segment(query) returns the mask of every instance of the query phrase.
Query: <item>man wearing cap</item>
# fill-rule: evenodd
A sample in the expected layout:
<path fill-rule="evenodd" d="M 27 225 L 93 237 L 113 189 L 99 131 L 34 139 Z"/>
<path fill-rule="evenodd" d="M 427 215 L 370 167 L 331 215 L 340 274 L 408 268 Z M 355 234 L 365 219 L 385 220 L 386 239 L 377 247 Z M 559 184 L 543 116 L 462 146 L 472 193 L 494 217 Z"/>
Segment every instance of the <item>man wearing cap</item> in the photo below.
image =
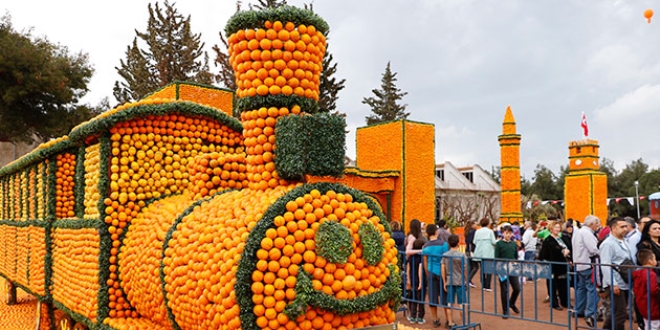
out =
<path fill-rule="evenodd" d="M 574 232 L 572 239 L 573 250 L 572 259 L 574 263 L 577 277 L 577 286 L 575 289 L 576 294 L 575 303 L 575 313 L 580 317 L 584 316 L 587 324 L 592 328 L 596 319 L 596 310 L 598 302 L 598 297 L 594 283 L 592 280 L 594 258 L 598 256 L 598 241 L 595 233 L 600 226 L 600 219 L 592 214 L 585 217 L 583 226 Z"/>

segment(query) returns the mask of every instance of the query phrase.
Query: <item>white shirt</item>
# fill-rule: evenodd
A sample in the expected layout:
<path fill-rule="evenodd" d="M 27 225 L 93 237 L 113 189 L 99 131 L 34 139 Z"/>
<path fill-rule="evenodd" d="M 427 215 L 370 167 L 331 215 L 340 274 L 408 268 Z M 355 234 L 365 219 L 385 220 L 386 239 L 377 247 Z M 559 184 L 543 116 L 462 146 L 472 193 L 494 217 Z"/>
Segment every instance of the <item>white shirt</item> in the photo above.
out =
<path fill-rule="evenodd" d="M 641 234 L 637 227 L 630 232 L 626 235 L 625 239 L 624 239 L 628 245 L 633 258 L 633 262 L 637 263 L 636 257 L 637 253 L 637 244 L 640 242 L 641 238 Z"/>
<path fill-rule="evenodd" d="M 537 241 L 537 237 L 533 237 L 534 232 L 535 231 L 530 228 L 526 229 L 524 233 L 522 239 L 522 243 L 523 241 L 525 251 L 535 251 L 536 249 Z"/>
<path fill-rule="evenodd" d="M 573 233 L 572 240 L 573 253 L 572 258 L 573 262 L 576 263 L 576 271 L 580 271 L 590 269 L 591 265 L 584 265 L 591 263 L 591 257 L 599 254 L 598 244 L 598 240 L 591 228 L 585 225 L 580 228 Z"/>

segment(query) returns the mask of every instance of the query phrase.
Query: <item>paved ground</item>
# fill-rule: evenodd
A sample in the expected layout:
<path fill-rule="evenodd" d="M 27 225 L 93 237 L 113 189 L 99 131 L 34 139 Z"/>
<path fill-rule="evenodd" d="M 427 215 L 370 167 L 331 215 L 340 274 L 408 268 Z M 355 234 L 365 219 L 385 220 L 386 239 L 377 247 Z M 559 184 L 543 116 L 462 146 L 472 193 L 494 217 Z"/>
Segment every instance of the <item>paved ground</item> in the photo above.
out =
<path fill-rule="evenodd" d="M 588 329 L 583 319 L 577 320 L 573 318 L 569 320 L 567 310 L 559 311 L 550 309 L 550 304 L 542 302 L 547 295 L 545 282 L 543 280 L 536 282 L 529 282 L 521 287 L 521 294 L 518 305 L 522 314 L 511 314 L 508 319 L 504 319 L 499 315 L 501 311 L 499 286 L 497 291 L 490 292 L 482 291 L 479 284 L 470 290 L 470 323 L 481 323 L 481 329 L 528 330 L 541 328 L 545 330 L 564 329 Z M 411 324 L 400 311 L 397 315 L 397 322 L 403 325 L 420 329 L 444 329 L 444 327 L 434 328 L 429 308 L 426 307 L 426 317 L 427 323 L 423 325 Z M 460 317 L 454 316 L 454 322 L 460 324 Z M 441 320 L 444 326 L 446 319 L 442 313 Z M 497 316 L 494 307 L 497 302 L 498 310 Z M 535 289 L 537 299 L 535 300 Z"/>
<path fill-rule="evenodd" d="M 6 295 L 6 284 L 4 278 L 0 277 L 0 330 L 19 330 L 34 329 L 35 325 L 35 321 L 37 314 L 37 300 L 35 297 L 25 293 L 19 289 L 17 290 L 18 304 L 11 306 L 6 305 L 5 299 Z"/>

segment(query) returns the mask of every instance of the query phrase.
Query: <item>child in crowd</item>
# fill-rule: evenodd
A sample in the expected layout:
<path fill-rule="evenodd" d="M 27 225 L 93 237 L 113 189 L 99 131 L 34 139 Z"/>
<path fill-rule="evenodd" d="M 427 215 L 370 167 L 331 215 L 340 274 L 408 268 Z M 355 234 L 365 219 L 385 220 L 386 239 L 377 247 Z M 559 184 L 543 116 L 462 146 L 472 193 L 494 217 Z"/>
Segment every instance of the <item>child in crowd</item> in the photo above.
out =
<path fill-rule="evenodd" d="M 425 295 L 426 279 L 426 273 L 424 269 L 421 254 L 415 254 L 409 257 L 409 272 L 408 277 L 411 282 L 411 289 L 409 292 L 411 300 L 409 302 L 410 315 L 408 319 L 411 323 L 415 323 L 422 324 L 426 323 L 424 318 L 425 314 L 425 303 L 424 305 Z M 413 250 L 421 250 L 426 242 L 424 238 L 420 237 L 413 242 Z"/>
<path fill-rule="evenodd" d="M 447 293 L 447 301 L 453 308 L 455 302 L 460 308 L 466 300 L 465 264 L 466 262 L 465 254 L 459 250 L 459 237 L 452 233 L 448 238 L 447 242 L 449 246 L 450 250 L 443 255 L 442 266 L 441 271 L 444 282 L 444 288 Z M 448 319 L 447 323 L 450 328 L 456 325 L 453 319 L 453 309 L 449 309 Z M 459 318 L 462 318 L 462 312 L 459 312 Z"/>
<path fill-rule="evenodd" d="M 503 317 L 504 319 L 508 318 L 510 308 L 516 314 L 521 313 L 515 304 L 520 291 L 520 284 L 518 276 L 514 276 L 500 275 L 499 277 L 501 292 L 501 300 L 503 311 Z M 518 255 L 518 245 L 512 240 L 513 234 L 513 229 L 509 226 L 503 226 L 501 229 L 503 235 L 503 239 L 497 242 L 495 248 L 495 258 L 516 260 Z M 512 289 L 510 298 L 509 295 L 509 283 Z"/>
<path fill-rule="evenodd" d="M 653 269 L 648 267 L 657 267 L 657 260 L 652 250 L 642 249 L 637 254 L 638 263 L 645 267 L 634 271 L 632 274 L 634 287 L 633 288 L 636 306 L 644 320 L 645 330 L 660 330 L 660 288 L 658 285 L 657 275 Z"/>
<path fill-rule="evenodd" d="M 430 240 L 424 246 L 422 251 L 425 267 L 429 274 L 430 279 L 429 284 L 429 294 L 430 310 L 434 319 L 433 324 L 436 328 L 442 325 L 437 313 L 437 309 L 438 305 L 443 306 L 447 306 L 447 294 L 443 289 L 441 269 L 441 261 L 442 257 L 449 249 L 448 243 L 438 237 L 438 227 L 434 224 L 429 224 L 426 228 L 426 232 Z M 446 318 L 450 318 L 448 308 L 444 307 Z"/>

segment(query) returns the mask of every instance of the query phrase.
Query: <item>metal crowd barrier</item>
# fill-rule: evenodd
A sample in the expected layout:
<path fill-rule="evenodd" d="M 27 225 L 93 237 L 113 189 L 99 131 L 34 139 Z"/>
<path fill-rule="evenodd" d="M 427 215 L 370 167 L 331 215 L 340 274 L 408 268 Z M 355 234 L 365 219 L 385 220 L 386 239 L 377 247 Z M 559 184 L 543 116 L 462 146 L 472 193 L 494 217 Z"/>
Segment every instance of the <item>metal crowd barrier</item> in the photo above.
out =
<path fill-rule="evenodd" d="M 451 257 L 444 258 L 461 258 L 461 286 L 465 288 L 465 299 L 462 307 L 455 304 L 442 304 L 447 293 L 440 289 L 439 303 L 430 303 L 429 294 L 434 289 L 427 270 L 425 274 L 426 282 L 422 287 L 421 294 L 415 295 L 407 288 L 410 277 L 419 276 L 418 270 L 408 267 L 410 258 L 406 258 L 405 253 L 400 253 L 403 276 L 403 305 L 400 311 L 408 316 L 410 304 L 422 304 L 426 306 L 437 307 L 442 320 L 446 319 L 440 309 L 450 309 L 454 311 L 454 321 L 458 326 L 452 329 L 470 329 L 480 325 L 474 321 L 473 314 L 496 316 L 558 326 L 563 326 L 569 329 L 601 329 L 605 318 L 609 318 L 614 329 L 615 322 L 614 306 L 605 305 L 605 310 L 601 309 L 603 315 L 594 315 L 599 320 L 590 328 L 575 312 L 575 294 L 570 287 L 578 288 L 578 280 L 573 268 L 575 264 L 534 260 L 484 259 L 479 262 L 479 271 L 474 278 L 479 280 L 473 289 L 467 279 L 471 258 Z M 618 265 L 602 264 L 588 264 L 597 277 L 606 268 L 620 268 L 629 274 L 627 297 L 628 303 L 625 329 L 637 330 L 638 322 L 634 308 L 632 272 L 642 267 L 622 267 Z M 520 283 L 520 292 L 516 306 L 521 310 L 519 314 L 512 312 L 511 306 L 507 306 L 509 313 L 503 314 L 500 281 L 505 282 L 510 296 L 512 276 L 515 281 L 525 279 L 525 284 Z M 553 281 L 552 271 L 553 267 L 559 272 L 566 273 L 565 288 L 560 288 L 567 297 L 566 306 L 560 311 L 551 308 L 552 300 L 550 293 L 563 294 L 555 288 L 561 286 L 561 279 Z M 490 275 L 492 292 L 482 291 L 483 281 Z M 533 290 L 533 309 L 525 305 L 528 291 Z M 441 262 L 443 256 L 433 255 L 423 255 L 430 262 Z M 651 315 L 651 300 L 660 298 L 648 296 L 646 305 L 647 315 Z M 655 272 L 660 275 L 660 267 L 651 268 L 645 267 L 646 273 Z M 591 298 L 596 299 L 596 306 L 602 302 L 597 290 Z M 611 301 L 615 299 L 613 290 L 609 290 L 607 298 Z M 615 271 L 609 272 L 610 283 L 614 283 Z M 436 317 L 424 315 L 428 324 Z M 453 274 L 453 261 L 446 274 Z M 538 313 L 541 308 L 549 309 L 549 313 Z M 545 297 L 550 297 L 550 303 L 543 302 Z M 647 282 L 647 293 L 651 287 Z M 473 296 L 472 292 L 477 290 L 477 294 Z M 461 312 L 459 317 L 455 312 Z"/>

